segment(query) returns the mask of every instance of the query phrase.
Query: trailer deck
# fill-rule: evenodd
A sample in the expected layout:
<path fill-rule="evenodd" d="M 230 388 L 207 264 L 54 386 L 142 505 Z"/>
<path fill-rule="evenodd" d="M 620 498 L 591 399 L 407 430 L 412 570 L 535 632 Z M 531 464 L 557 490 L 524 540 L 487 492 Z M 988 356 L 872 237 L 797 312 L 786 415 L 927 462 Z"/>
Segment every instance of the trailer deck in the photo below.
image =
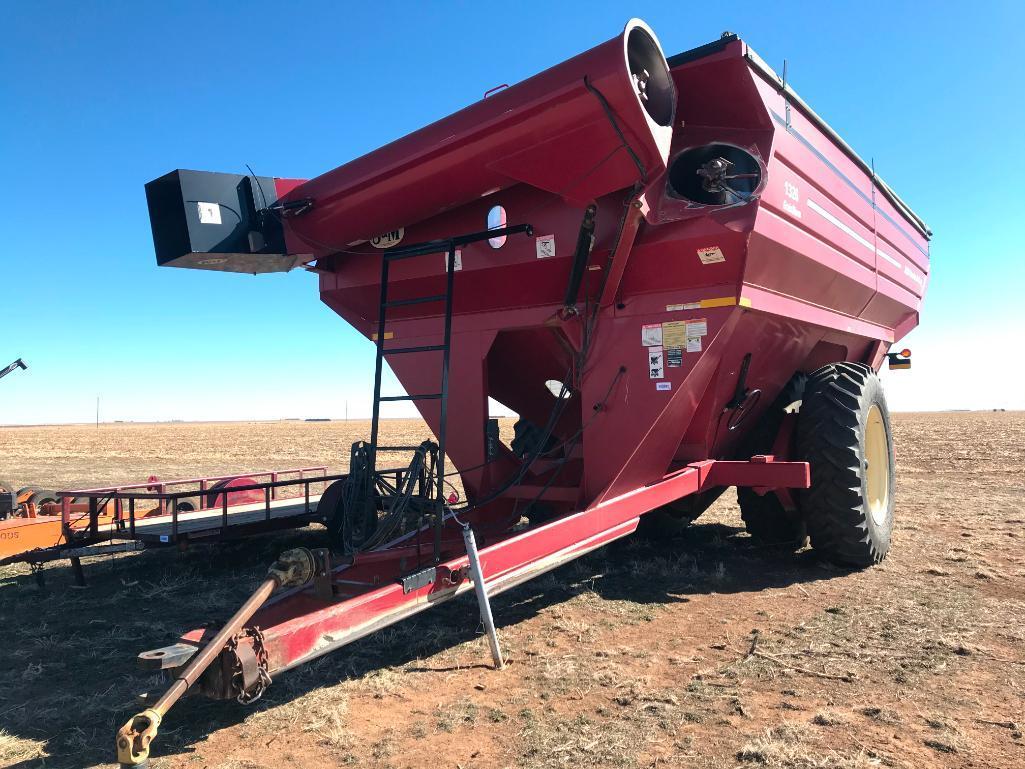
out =
<path fill-rule="evenodd" d="M 324 487 L 343 476 L 326 474 L 327 467 L 319 466 L 233 475 L 213 476 L 167 481 L 151 480 L 144 483 L 86 489 L 71 489 L 58 492 L 59 502 L 29 507 L 25 516 L 0 521 L 0 565 L 15 563 L 40 564 L 69 558 L 80 582 L 79 558 L 131 550 L 174 545 L 184 547 L 190 542 L 235 539 L 266 532 L 301 527 L 319 520 L 318 505 Z"/>
<path fill-rule="evenodd" d="M 136 522 L 134 534 L 123 528 L 111 530 L 111 539 L 134 539 L 151 544 L 166 544 L 176 537 L 194 540 L 222 536 L 230 530 L 257 525 L 287 522 L 289 526 L 297 526 L 318 520 L 317 505 L 321 495 L 310 495 L 308 500 L 301 498 L 274 500 L 269 506 L 259 503 L 229 506 L 226 520 L 223 511 L 216 508 L 178 514 L 176 522 L 171 515 L 142 519 Z"/>

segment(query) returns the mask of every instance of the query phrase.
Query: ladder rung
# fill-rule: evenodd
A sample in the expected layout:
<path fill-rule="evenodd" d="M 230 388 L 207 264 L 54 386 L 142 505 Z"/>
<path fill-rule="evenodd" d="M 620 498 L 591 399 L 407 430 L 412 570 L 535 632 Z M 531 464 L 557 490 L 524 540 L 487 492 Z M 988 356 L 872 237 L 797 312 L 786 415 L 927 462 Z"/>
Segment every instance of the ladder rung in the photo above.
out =
<path fill-rule="evenodd" d="M 426 345 L 422 346 L 402 347 L 382 350 L 383 355 L 401 354 L 423 352 L 442 351 L 447 348 L 443 345 Z"/>
<path fill-rule="evenodd" d="M 425 250 L 410 252 L 391 252 L 385 251 L 384 256 L 388 261 L 392 261 L 437 254 L 447 254 L 449 249 L 447 245 L 443 244 L 439 247 L 426 247 Z"/>
<path fill-rule="evenodd" d="M 395 300 L 386 301 L 383 306 L 387 308 L 412 305 L 435 302 L 443 301 L 447 299 L 446 295 L 442 294 L 440 295 L 434 295 Z"/>
<path fill-rule="evenodd" d="M 379 401 L 431 400 L 441 399 L 444 396 L 440 393 L 434 393 L 432 394 L 406 395 L 398 396 L 381 396 Z"/>

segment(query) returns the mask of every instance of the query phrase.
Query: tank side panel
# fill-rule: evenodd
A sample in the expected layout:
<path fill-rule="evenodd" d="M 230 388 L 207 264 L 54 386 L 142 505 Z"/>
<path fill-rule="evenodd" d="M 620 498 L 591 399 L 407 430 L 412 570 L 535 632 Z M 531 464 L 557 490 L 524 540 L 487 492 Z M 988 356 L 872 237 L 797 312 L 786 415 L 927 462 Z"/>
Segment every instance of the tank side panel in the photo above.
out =
<path fill-rule="evenodd" d="M 775 127 L 768 176 L 748 254 L 744 281 L 752 287 L 837 312 L 891 330 L 914 321 L 924 295 L 928 266 L 928 242 L 874 186 L 874 181 L 799 109 L 788 106 L 783 95 L 752 71 L 751 76 L 761 94 Z"/>

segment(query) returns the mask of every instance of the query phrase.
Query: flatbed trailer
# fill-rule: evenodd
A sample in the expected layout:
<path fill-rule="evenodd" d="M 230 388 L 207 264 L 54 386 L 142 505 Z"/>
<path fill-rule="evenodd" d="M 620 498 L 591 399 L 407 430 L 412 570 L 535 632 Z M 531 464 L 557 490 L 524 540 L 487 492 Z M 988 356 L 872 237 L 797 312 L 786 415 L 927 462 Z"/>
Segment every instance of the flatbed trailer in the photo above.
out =
<path fill-rule="evenodd" d="M 25 504 L 20 514 L 0 522 L 0 565 L 27 563 L 34 566 L 69 559 L 79 584 L 85 580 L 79 563 L 83 557 L 169 546 L 185 547 L 192 543 L 222 541 L 323 522 L 317 508 L 323 488 L 343 476 L 327 474 L 326 465 L 273 471 L 161 481 L 154 479 L 141 483 L 96 488 L 63 490 L 55 494 L 57 501 L 39 505 Z M 42 573 L 36 568 L 37 579 L 42 581 Z"/>

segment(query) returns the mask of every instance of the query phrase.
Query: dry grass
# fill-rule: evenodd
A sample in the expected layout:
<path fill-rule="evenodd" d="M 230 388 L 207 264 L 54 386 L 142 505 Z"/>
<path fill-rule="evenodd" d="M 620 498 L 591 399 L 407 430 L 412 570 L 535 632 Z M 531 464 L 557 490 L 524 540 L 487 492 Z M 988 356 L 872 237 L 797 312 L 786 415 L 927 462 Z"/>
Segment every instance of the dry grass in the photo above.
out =
<path fill-rule="evenodd" d="M 169 479 L 325 465 L 337 472 L 347 468 L 350 444 L 370 437 L 370 422 L 365 420 L 318 422 L 293 421 L 221 423 L 123 423 L 103 424 L 98 428 L 87 425 L 22 427 L 0 427 L 0 480 L 9 481 L 17 488 L 24 486 L 52 489 L 75 488 L 144 481 L 150 474 Z M 383 420 L 381 443 L 395 445 L 411 445 L 432 437 L 425 424 L 417 420 Z M 382 465 L 405 465 L 409 456 L 382 452 Z M 512 430 L 512 420 L 504 419 L 499 422 L 504 435 Z"/>
<path fill-rule="evenodd" d="M 274 766 L 469 767 L 695 767 L 699 769 L 842 769 L 1025 765 L 1023 657 L 1025 646 L 1025 457 L 1025 416 L 1018 414 L 897 415 L 899 513 L 893 554 L 881 567 L 853 573 L 819 564 L 812 555 L 755 547 L 740 529 L 735 503 L 725 497 L 680 538 L 653 543 L 631 538 L 495 598 L 494 607 L 509 667 L 499 674 L 485 668 L 488 656 L 471 599 L 452 602 L 279 677 L 261 701 L 251 708 L 189 699 L 172 711 L 159 738 L 155 768 L 261 769 Z M 133 695 L 165 685 L 132 670 L 136 651 L 168 643 L 199 620 L 222 621 L 281 549 L 296 543 L 318 545 L 321 535 L 313 529 L 217 549 L 159 552 L 87 564 L 89 590 L 70 590 L 67 572 L 51 568 L 49 591 L 40 594 L 22 569 L 0 571 L 0 621 L 6 632 L 0 670 L 0 765 L 61 767 L 108 763 L 115 729 L 134 709 Z M 153 426 L 154 435 L 175 435 L 163 474 L 324 462 L 344 455 L 353 437 L 341 423 L 275 423 L 268 425 Z M 119 481 L 120 449 L 108 460 L 87 460 L 96 447 L 59 452 L 48 460 L 42 447 L 60 435 L 60 428 L 38 428 L 50 438 L 35 437 L 12 475 L 28 482 L 33 464 L 55 485 Z M 143 426 L 124 426 L 125 433 L 152 442 Z M 213 453 L 218 440 L 234 448 L 220 458 Z M 0 441 L 0 454 L 13 455 L 10 442 Z M 966 434 L 973 435 L 972 453 L 961 445 Z M 82 457 L 62 468 L 65 453 Z"/>

